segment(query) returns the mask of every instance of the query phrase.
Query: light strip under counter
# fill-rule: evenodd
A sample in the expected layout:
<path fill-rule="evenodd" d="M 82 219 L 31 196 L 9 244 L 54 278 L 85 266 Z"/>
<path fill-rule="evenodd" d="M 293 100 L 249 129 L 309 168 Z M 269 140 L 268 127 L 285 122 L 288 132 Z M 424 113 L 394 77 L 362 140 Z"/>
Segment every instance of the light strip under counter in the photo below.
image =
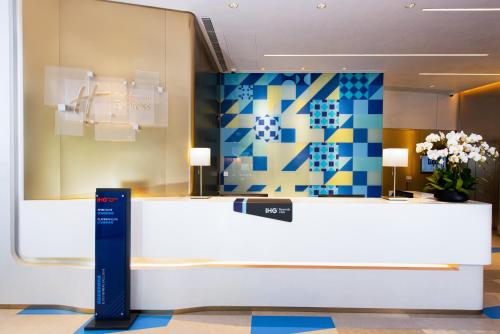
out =
<path fill-rule="evenodd" d="M 214 268 L 260 268 L 264 269 L 268 268 L 275 269 L 323 269 L 378 270 L 445 270 L 454 271 L 459 270 L 459 265 L 453 264 L 414 264 L 392 263 L 359 263 L 337 262 L 300 262 L 290 261 L 286 262 L 276 261 L 227 261 L 194 259 L 175 259 L 169 260 L 138 258 L 133 258 L 131 262 L 131 268 L 134 270 L 159 269 L 163 268 L 168 269 Z"/>
<path fill-rule="evenodd" d="M 341 262 L 315 262 L 293 261 L 231 261 L 200 259 L 167 259 L 137 258 L 131 258 L 131 270 L 166 269 L 185 269 L 208 268 L 250 268 L 273 269 L 338 269 L 361 270 L 426 270 L 455 271 L 459 270 L 460 265 L 454 264 L 416 264 L 394 263 L 363 263 Z M 52 266 L 63 266 L 89 268 L 94 268 L 94 259 L 90 258 L 45 258 L 25 259 L 26 264 Z"/>

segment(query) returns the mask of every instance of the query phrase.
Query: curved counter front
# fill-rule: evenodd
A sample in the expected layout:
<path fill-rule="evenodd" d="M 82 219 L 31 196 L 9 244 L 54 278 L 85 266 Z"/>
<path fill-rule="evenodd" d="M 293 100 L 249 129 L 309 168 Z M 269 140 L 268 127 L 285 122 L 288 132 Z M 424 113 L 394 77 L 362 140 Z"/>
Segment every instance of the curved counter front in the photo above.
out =
<path fill-rule="evenodd" d="M 216 197 L 208 199 L 172 198 L 166 199 L 133 199 L 132 207 L 132 309 L 152 310 L 220 306 L 430 309 L 482 310 L 482 288 L 483 266 L 491 262 L 491 205 L 477 202 L 454 204 L 416 198 L 399 204 L 381 199 L 312 198 L 292 198 L 291 203 L 291 221 L 274 219 L 276 199 L 250 200 L 239 207 L 235 198 Z M 18 229 L 19 266 L 29 266 L 33 272 L 53 272 L 46 280 L 46 289 L 24 295 L 14 304 L 56 304 L 86 308 L 93 307 L 94 204 L 91 199 L 63 201 L 24 201 L 20 203 Z M 76 279 L 70 290 L 61 285 L 59 274 Z M 264 203 L 260 217 L 252 211 L 252 202 Z"/>

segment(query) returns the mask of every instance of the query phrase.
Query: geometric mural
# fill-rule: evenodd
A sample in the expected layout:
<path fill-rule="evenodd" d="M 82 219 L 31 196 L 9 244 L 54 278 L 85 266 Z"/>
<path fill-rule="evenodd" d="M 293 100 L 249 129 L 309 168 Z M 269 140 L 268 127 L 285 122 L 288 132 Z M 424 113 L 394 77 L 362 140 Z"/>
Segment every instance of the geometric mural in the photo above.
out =
<path fill-rule="evenodd" d="M 381 197 L 383 84 L 383 73 L 229 73 L 220 75 L 221 131 L 221 190 L 226 193 L 239 193 L 258 192 L 278 196 L 362 195 L 370 197 Z"/>

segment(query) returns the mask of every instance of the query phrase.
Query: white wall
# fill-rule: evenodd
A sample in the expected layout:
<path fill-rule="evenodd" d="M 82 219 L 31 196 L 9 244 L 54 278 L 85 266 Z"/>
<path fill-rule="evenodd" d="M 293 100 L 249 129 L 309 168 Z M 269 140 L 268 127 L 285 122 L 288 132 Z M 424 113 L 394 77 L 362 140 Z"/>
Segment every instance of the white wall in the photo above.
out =
<path fill-rule="evenodd" d="M 11 214 L 11 204 L 14 199 L 11 193 L 11 142 L 11 129 L 10 125 L 11 119 L 11 110 L 10 69 L 10 21 L 11 23 L 9 0 L 0 0 L 0 51 L 0 85 L 0 99 L 2 106 L 0 109 L 0 270 L 2 278 L 2 286 L 7 285 L 3 278 L 10 275 L 4 271 L 8 266 L 10 251 L 10 238 L 11 232 L 10 227 L 12 215 Z"/>
<path fill-rule="evenodd" d="M 384 92 L 384 111 L 383 124 L 384 128 L 432 129 L 449 130 L 453 130 L 457 128 L 458 95 L 451 97 L 447 94 L 443 94 L 428 92 L 394 89 L 386 88 Z"/>

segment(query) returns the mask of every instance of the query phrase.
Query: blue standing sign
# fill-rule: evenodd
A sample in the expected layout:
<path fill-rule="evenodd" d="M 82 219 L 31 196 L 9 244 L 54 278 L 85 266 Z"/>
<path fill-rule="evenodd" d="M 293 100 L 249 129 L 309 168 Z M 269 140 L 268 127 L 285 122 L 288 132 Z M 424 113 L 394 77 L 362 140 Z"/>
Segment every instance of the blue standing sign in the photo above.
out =
<path fill-rule="evenodd" d="M 86 327 L 86 329 L 127 329 L 134 322 L 136 315 L 130 313 L 130 244 L 131 222 L 131 189 L 116 188 L 118 189 L 96 189 L 95 210 L 95 317 Z"/>

